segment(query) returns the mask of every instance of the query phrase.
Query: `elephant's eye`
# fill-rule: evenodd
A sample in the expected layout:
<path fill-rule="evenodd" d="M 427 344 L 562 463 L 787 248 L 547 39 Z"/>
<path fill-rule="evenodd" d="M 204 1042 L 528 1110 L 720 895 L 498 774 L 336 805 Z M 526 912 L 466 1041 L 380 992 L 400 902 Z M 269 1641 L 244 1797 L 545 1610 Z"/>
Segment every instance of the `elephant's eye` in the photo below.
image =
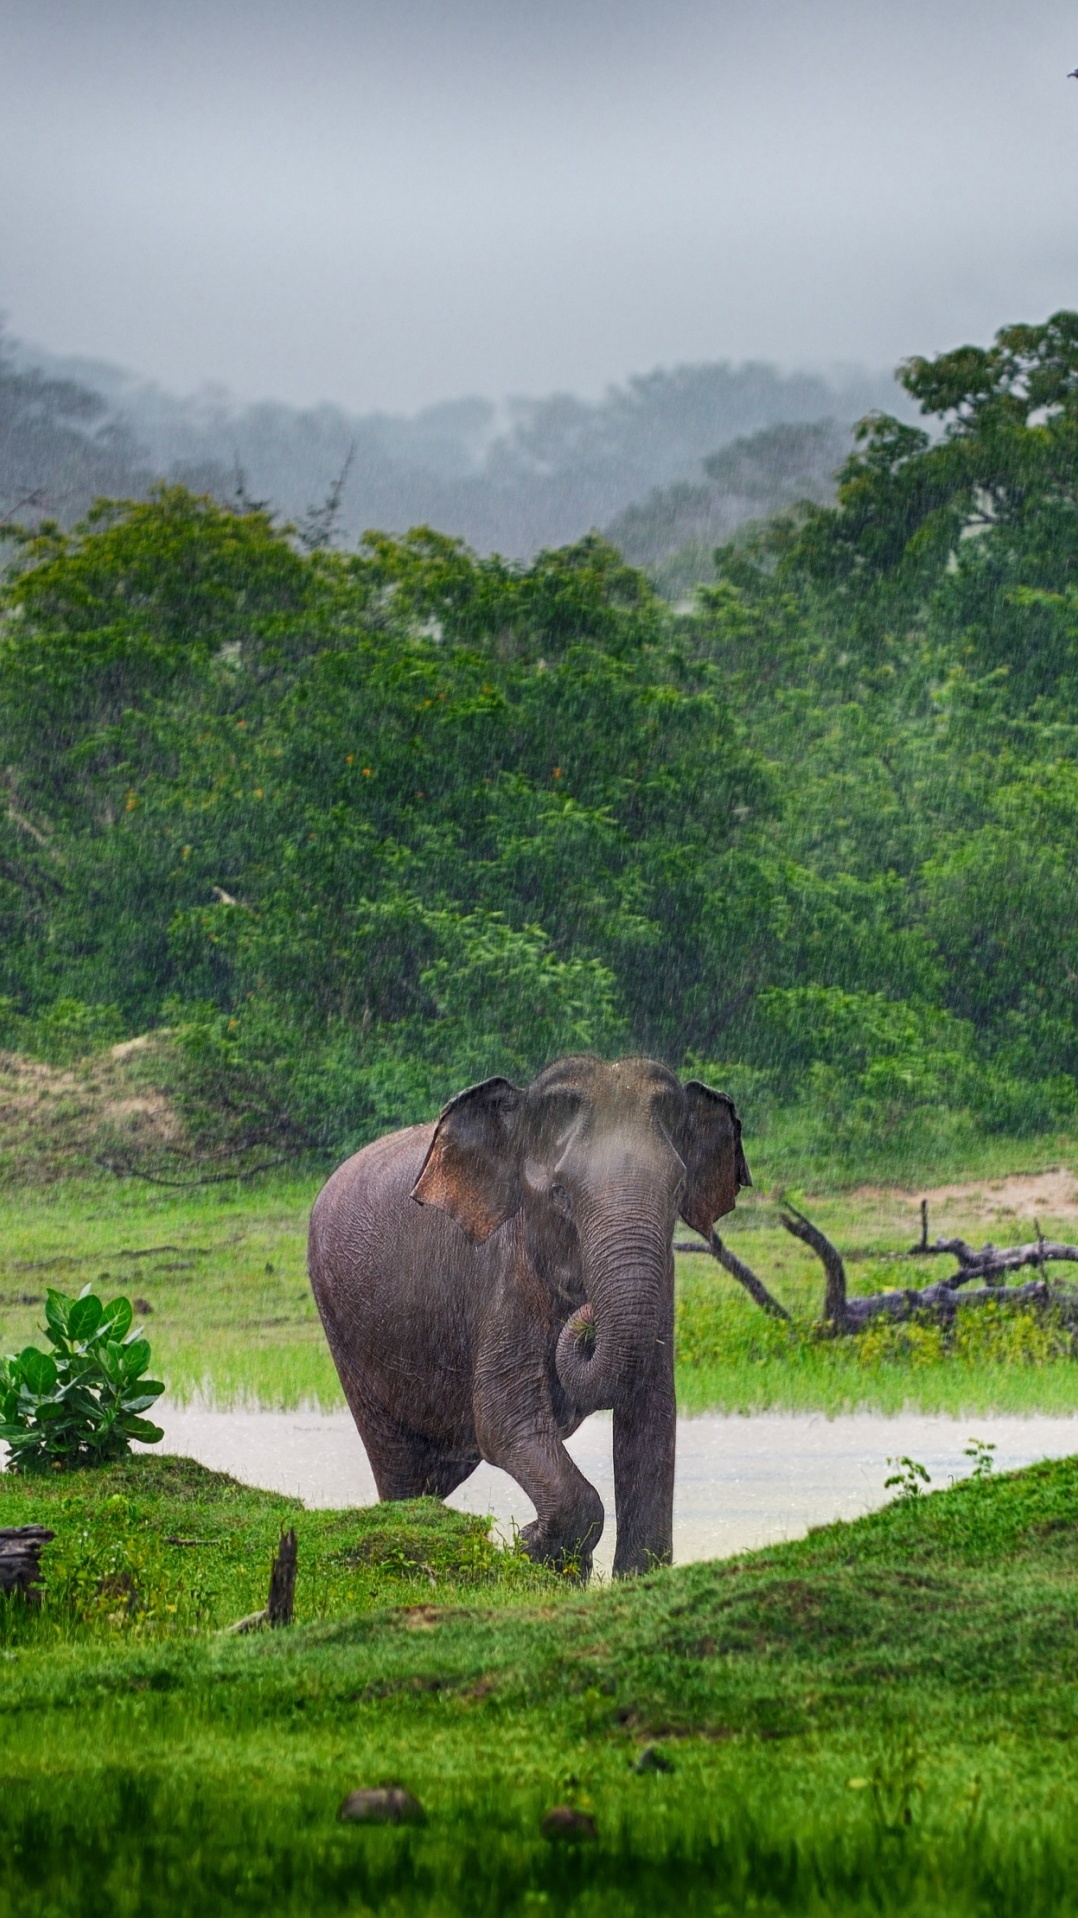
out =
<path fill-rule="evenodd" d="M 571 1210 L 571 1203 L 568 1191 L 562 1184 L 554 1182 L 549 1189 L 551 1201 L 557 1210 L 565 1215 L 569 1214 Z"/>

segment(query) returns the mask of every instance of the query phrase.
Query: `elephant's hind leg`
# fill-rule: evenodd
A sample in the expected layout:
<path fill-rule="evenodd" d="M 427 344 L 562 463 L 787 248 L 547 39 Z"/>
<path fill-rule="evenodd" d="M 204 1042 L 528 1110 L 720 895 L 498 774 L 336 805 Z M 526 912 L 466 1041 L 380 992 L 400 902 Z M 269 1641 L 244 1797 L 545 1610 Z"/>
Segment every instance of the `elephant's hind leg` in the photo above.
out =
<path fill-rule="evenodd" d="M 444 1499 L 466 1479 L 481 1461 L 478 1450 L 470 1454 L 448 1451 L 420 1435 L 398 1425 L 394 1430 L 381 1429 L 375 1434 L 362 1434 L 380 1497 L 388 1502 L 432 1495 Z"/>

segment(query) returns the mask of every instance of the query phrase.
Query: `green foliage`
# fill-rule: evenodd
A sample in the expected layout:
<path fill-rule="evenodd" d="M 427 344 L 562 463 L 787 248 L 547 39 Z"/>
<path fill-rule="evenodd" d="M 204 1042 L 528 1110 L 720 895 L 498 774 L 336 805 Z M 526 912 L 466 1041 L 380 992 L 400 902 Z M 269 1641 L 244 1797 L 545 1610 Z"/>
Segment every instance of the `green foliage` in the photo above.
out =
<path fill-rule="evenodd" d="M 994 1469 L 993 1455 L 996 1449 L 995 1443 L 972 1438 L 964 1449 L 964 1455 L 973 1461 L 973 1468 L 971 1476 L 974 1480 L 984 1480 L 991 1476 Z"/>
<path fill-rule="evenodd" d="M 922 1496 L 925 1487 L 931 1483 L 931 1477 L 924 1465 L 906 1455 L 896 1458 L 888 1457 L 887 1463 L 898 1468 L 883 1481 L 887 1489 L 896 1488 L 896 1501 L 911 1500 Z"/>
<path fill-rule="evenodd" d="M 124 1030 L 122 1015 L 116 1005 L 89 1005 L 77 999 L 62 995 L 30 1018 L 20 1017 L 15 1000 L 9 996 L 0 1001 L 0 1036 L 6 1044 L 55 1066 L 69 1065 L 120 1039 Z"/>
<path fill-rule="evenodd" d="M 949 1014 L 938 1009 L 890 1000 L 880 993 L 848 992 L 830 986 L 767 988 L 758 999 L 762 1022 L 772 1031 L 782 1059 L 805 1070 L 812 1104 L 825 1124 L 841 1127 L 854 1137 L 859 1124 L 890 1130 L 921 1108 L 941 1102 L 967 1103 L 972 1061 L 972 1032 Z"/>
<path fill-rule="evenodd" d="M 162 1429 L 141 1416 L 164 1390 L 163 1383 L 144 1377 L 150 1361 L 150 1346 L 139 1329 L 132 1329 L 133 1311 L 130 1301 L 120 1296 L 105 1305 L 87 1284 L 76 1299 L 50 1288 L 45 1305 L 45 1328 L 52 1352 L 30 1345 L 0 1361 L 0 1438 L 10 1447 L 10 1470 L 28 1472 L 102 1464 L 128 1454 L 132 1439 L 151 1444 L 164 1438 Z"/>
<path fill-rule="evenodd" d="M 677 614 L 599 537 L 514 565 L 425 527 L 399 539 L 371 534 L 356 554 L 306 550 L 259 512 L 235 513 L 173 487 L 25 544 L 7 583 L 0 636 L 0 746 L 11 802 L 0 822 L 0 989 L 5 1039 L 61 1064 L 113 1037 L 164 1025 L 173 1031 L 172 1083 L 209 1140 L 338 1151 L 429 1112 L 463 1081 L 497 1070 L 524 1078 L 556 1052 L 583 1047 L 726 1061 L 766 1123 L 792 1107 L 850 1159 L 883 1140 L 900 1150 L 929 1122 L 1016 1135 L 1068 1124 L 1078 1107 L 1078 732 L 1075 728 L 1078 319 L 1068 314 L 902 370 L 908 392 L 940 425 L 935 436 L 882 416 L 867 420 L 831 505 L 719 552 L 720 581 Z"/>

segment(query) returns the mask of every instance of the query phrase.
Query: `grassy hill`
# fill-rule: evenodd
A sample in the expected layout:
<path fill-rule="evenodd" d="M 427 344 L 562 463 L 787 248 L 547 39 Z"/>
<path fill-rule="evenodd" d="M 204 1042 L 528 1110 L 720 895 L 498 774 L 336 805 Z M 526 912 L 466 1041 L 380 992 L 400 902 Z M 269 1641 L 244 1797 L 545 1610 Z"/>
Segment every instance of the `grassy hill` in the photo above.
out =
<path fill-rule="evenodd" d="M 801 1543 L 586 1593 L 491 1549 L 476 1523 L 426 1503 L 354 1513 L 313 1513 L 178 1460 L 144 1458 L 106 1472 L 28 1485 L 0 1481 L 0 1523 L 47 1521 L 56 1531 L 40 1610 L 0 1602 L 3 1672 L 0 1912 L 6 1917 L 227 1911 L 441 1913 L 843 1912 L 1049 1915 L 1075 1909 L 1076 1568 L 1078 1559 L 1078 1466 L 1071 1460 L 897 1504 L 854 1524 L 830 1526 Z M 299 1540 L 297 1623 L 291 1630 L 235 1639 L 219 1629 L 260 1602 L 270 1552 L 282 1527 L 295 1524 Z M 425 1826 L 377 1830 L 338 1823 L 336 1810 L 348 1790 L 398 1779 L 422 1801 Z M 542 1814 L 566 1801 L 594 1819 L 595 1840 L 559 1844 L 541 1835 Z"/>

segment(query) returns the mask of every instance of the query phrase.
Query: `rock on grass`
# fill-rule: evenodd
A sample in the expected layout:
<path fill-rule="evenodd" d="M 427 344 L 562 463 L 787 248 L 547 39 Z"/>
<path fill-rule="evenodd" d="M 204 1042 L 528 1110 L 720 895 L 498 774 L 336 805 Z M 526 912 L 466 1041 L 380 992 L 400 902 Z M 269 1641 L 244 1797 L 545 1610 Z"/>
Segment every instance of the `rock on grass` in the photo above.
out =
<path fill-rule="evenodd" d="M 549 1809 L 541 1821 L 541 1830 L 544 1836 L 553 1841 L 590 1841 L 597 1839 L 597 1829 L 594 1819 L 587 1813 L 571 1806 L 561 1805 Z"/>
<path fill-rule="evenodd" d="M 421 1825 L 427 1821 L 421 1805 L 411 1792 L 397 1785 L 356 1789 L 345 1797 L 338 1811 L 338 1818 L 343 1822 L 398 1825 L 402 1824 Z"/>

